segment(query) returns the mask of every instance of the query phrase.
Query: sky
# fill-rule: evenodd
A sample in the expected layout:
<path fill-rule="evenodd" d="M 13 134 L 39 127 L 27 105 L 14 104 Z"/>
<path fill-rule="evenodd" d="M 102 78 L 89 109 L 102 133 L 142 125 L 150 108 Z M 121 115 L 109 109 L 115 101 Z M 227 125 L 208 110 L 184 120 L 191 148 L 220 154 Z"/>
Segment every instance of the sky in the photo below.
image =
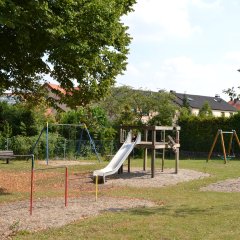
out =
<path fill-rule="evenodd" d="M 223 94 L 223 90 L 228 88 L 240 86 L 240 72 L 236 71 L 240 68 L 240 0 L 138 0 L 138 2 L 134 7 L 135 11 L 128 14 L 122 20 L 129 28 L 128 32 L 133 39 L 131 43 L 127 69 L 124 74 L 117 77 L 117 86 L 127 85 L 137 89 L 143 88 L 147 90 L 158 91 L 163 89 L 167 91 L 173 90 L 180 93 L 208 96 L 214 96 L 218 94 L 226 100 L 230 100 L 227 95 Z"/>

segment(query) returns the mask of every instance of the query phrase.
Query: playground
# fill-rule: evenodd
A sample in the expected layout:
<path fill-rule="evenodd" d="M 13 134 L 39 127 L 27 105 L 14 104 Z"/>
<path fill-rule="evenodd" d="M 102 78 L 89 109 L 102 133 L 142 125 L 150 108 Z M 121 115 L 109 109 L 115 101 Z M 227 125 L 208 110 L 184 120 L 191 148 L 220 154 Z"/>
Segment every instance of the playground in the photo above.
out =
<path fill-rule="evenodd" d="M 90 233 L 91 239 L 99 239 L 95 234 L 86 232 L 94 232 L 92 228 L 96 228 L 96 224 L 103 230 L 105 236 L 108 226 L 102 225 L 110 216 L 114 229 L 109 231 L 117 231 L 125 226 L 127 220 L 121 218 L 131 219 L 133 215 L 137 225 L 141 224 L 143 220 L 150 225 L 163 221 L 157 232 L 169 237 L 181 236 L 175 239 L 189 239 L 193 236 L 205 236 L 209 230 L 204 230 L 208 222 L 201 221 L 205 214 L 213 214 L 211 221 L 219 227 L 225 222 L 216 224 L 217 218 L 228 215 L 234 219 L 239 217 L 237 212 L 240 187 L 237 167 L 240 165 L 238 161 L 233 161 L 226 165 L 220 160 L 212 160 L 208 163 L 204 160 L 181 160 L 181 167 L 175 175 L 174 160 L 166 160 L 164 172 L 160 168 L 156 169 L 154 178 L 151 177 L 150 165 L 147 165 L 147 171 L 142 171 L 142 159 L 133 159 L 131 172 L 124 166 L 123 173 L 110 176 L 104 184 L 99 185 L 97 201 L 95 194 L 95 185 L 89 177 L 89 172 L 107 163 L 86 163 L 75 165 L 71 160 L 69 166 L 69 179 L 77 178 L 69 182 L 69 196 L 67 208 L 64 204 L 64 192 L 63 169 L 49 169 L 48 171 L 36 172 L 35 187 L 32 216 L 29 215 L 29 201 L 30 181 L 29 162 L 23 161 L 18 161 L 8 164 L 1 162 L 0 178 L 1 188 L 0 218 L 1 240 L 17 234 L 18 239 L 38 239 L 33 232 L 38 232 L 46 239 L 51 239 L 48 233 L 52 236 L 53 232 L 69 232 L 68 227 L 78 225 L 82 233 L 76 233 L 75 240 L 80 235 L 86 239 Z M 188 233 L 189 238 L 185 238 L 183 233 L 179 230 L 186 221 L 194 221 L 199 224 L 199 233 L 194 233 L 191 226 Z M 169 227 L 163 228 L 162 224 L 171 222 L 177 229 L 170 233 Z M 175 222 L 179 217 L 183 220 L 183 215 L 185 220 L 180 225 Z M 36 163 L 36 168 L 42 167 L 41 163 Z M 231 208 L 223 208 L 228 205 L 231 200 Z M 156 160 L 156 166 L 160 166 L 160 161 Z M 210 196 L 211 202 L 206 201 Z M 231 197 L 229 193 L 232 186 Z M 14 180 L 18 184 L 12 184 Z M 85 222 L 91 225 L 85 226 Z M 134 235 L 129 239 L 135 239 Z M 205 239 L 215 239 L 206 237 Z M 119 226 L 118 221 L 122 222 Z M 144 230 L 149 233 L 149 230 Z"/>
<path fill-rule="evenodd" d="M 12 225 L 17 224 L 18 230 L 38 231 L 44 229 L 60 227 L 75 221 L 99 214 L 104 211 L 122 211 L 129 208 L 144 207 L 153 207 L 157 204 L 153 201 L 134 197 L 134 198 L 124 196 L 114 197 L 105 196 L 106 191 L 113 191 L 120 187 L 129 186 L 139 188 L 159 188 L 172 185 L 191 180 L 204 178 L 210 175 L 192 170 L 180 170 L 178 175 L 174 174 L 174 169 L 167 169 L 163 172 L 157 172 L 155 178 L 151 178 L 151 172 L 147 172 L 135 167 L 131 173 L 124 172 L 124 174 L 112 176 L 104 185 L 100 185 L 100 195 L 98 200 L 96 201 L 93 190 L 95 186 L 92 181 L 88 178 L 86 174 L 81 174 L 81 178 L 77 179 L 70 184 L 71 189 L 77 189 L 82 192 L 82 196 L 74 197 L 74 193 L 71 193 L 67 207 L 64 207 L 64 203 L 63 198 L 55 197 L 41 197 L 35 200 L 32 216 L 29 216 L 29 201 L 23 200 L 7 204 L 0 205 L 0 232 L 3 236 L 8 234 Z M 23 173 L 5 174 L 1 172 L 0 178 L 0 182 L 5 184 L 5 193 L 18 192 L 22 193 L 26 192 L 29 187 L 29 179 L 26 177 L 27 173 Z M 41 173 L 36 177 L 40 180 L 47 180 L 51 181 L 52 178 L 58 178 L 58 174 L 51 170 L 46 173 Z M 62 189 L 62 182 L 54 183 L 54 189 Z M 39 192 L 46 190 L 46 185 L 41 188 L 37 188 Z M 74 161 L 70 161 L 70 166 L 74 166 Z M 68 166 L 68 161 L 61 163 Z M 57 162 L 52 164 L 57 167 Z M 86 162 L 81 166 L 88 165 Z M 12 184 L 13 180 L 17 185 Z M 86 194 L 89 190 L 91 194 Z M 76 165 L 82 165 L 77 162 Z M 75 196 L 79 194 L 77 192 Z M 48 183 L 48 188 L 50 188 Z"/>
<path fill-rule="evenodd" d="M 10 161 L 1 160 L 0 179 L 0 239 L 53 239 L 54 235 L 59 239 L 91 239 L 100 239 L 104 236 L 108 239 L 122 239 L 122 234 L 128 239 L 145 239 L 150 235 L 152 239 L 174 239 L 234 239 L 238 239 L 240 231 L 226 231 L 223 235 L 219 234 L 221 228 L 226 225 L 226 218 L 235 219 L 234 223 L 230 220 L 232 227 L 238 228 L 237 221 L 240 217 L 238 200 L 240 192 L 239 161 L 234 159 L 226 164 L 220 159 L 183 159 L 179 160 L 179 146 L 178 141 L 180 128 L 164 127 L 145 127 L 144 137 L 141 141 L 141 133 L 134 139 L 131 130 L 122 128 L 120 136 L 123 144 L 112 159 L 107 161 L 77 159 L 73 160 L 64 160 L 48 159 L 48 161 L 36 160 L 33 155 L 29 155 L 30 159 L 20 160 L 11 158 Z M 132 157 L 133 148 L 143 148 L 143 159 Z M 166 136 L 166 131 L 174 131 L 176 137 Z M 104 177 L 103 185 L 99 183 L 98 177 Z M 154 234 L 150 229 L 155 228 Z M 194 225 L 188 224 L 195 221 Z M 151 154 L 147 154 L 149 149 Z M 172 156 L 166 153 L 172 153 Z"/>

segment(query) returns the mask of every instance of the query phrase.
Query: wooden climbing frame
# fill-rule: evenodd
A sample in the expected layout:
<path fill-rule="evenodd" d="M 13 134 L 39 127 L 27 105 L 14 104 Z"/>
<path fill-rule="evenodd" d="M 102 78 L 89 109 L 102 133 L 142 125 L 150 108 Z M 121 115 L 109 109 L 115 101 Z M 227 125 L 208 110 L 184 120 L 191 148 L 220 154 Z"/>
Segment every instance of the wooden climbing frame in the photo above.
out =
<path fill-rule="evenodd" d="M 156 152 L 157 148 L 162 150 L 162 172 L 164 167 L 165 149 L 172 149 L 175 154 L 175 173 L 178 173 L 179 163 L 179 151 L 180 145 L 179 141 L 180 131 L 180 127 L 178 126 L 175 127 L 171 126 L 121 126 L 120 131 L 120 142 L 123 143 L 124 141 L 124 137 L 128 131 L 133 130 L 139 131 L 143 133 L 143 135 L 142 139 L 140 143 L 136 145 L 136 148 L 144 148 L 143 170 L 146 171 L 147 161 L 148 149 L 152 150 L 151 151 L 151 177 L 154 178 L 155 172 L 155 166 Z M 175 131 L 175 141 L 171 136 L 167 136 L 166 133 L 168 131 L 172 131 L 171 132 Z M 130 171 L 130 159 L 128 159 L 128 171 Z M 160 135 L 160 139 L 156 138 Z M 156 133 L 160 132 L 160 134 Z M 148 138 L 151 137 L 151 139 Z"/>

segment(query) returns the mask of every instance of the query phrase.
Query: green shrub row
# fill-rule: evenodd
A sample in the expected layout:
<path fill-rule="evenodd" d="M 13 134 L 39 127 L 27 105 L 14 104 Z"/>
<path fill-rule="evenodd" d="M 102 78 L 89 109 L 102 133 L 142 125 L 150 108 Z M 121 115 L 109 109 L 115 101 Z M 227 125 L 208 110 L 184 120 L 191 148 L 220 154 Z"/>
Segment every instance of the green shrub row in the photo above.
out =
<path fill-rule="evenodd" d="M 180 118 L 178 123 L 181 128 L 180 136 L 181 146 L 181 150 L 185 151 L 196 152 L 209 152 L 212 145 L 215 137 L 217 133 L 218 129 L 222 129 L 224 131 L 228 131 L 235 130 L 240 139 L 240 112 L 228 118 L 221 117 L 217 118 L 215 117 L 201 118 L 197 116 L 192 116 L 184 118 Z M 222 151 L 220 137 L 219 137 L 215 147 L 214 151 L 220 152 Z M 224 134 L 224 141 L 227 150 L 230 137 L 230 134 Z M 233 141 L 233 148 L 239 150 L 236 142 Z"/>

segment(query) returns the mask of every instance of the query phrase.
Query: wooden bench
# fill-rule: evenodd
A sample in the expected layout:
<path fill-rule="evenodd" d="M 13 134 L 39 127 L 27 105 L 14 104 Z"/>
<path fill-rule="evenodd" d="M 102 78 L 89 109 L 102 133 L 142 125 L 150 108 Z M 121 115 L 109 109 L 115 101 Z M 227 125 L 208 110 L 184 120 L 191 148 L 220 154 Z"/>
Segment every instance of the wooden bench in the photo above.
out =
<path fill-rule="evenodd" d="M 16 158 L 15 157 L 13 151 L 9 150 L 3 150 L 1 151 L 0 149 L 0 159 L 6 159 L 6 164 L 9 164 L 9 160 L 12 159 Z"/>

